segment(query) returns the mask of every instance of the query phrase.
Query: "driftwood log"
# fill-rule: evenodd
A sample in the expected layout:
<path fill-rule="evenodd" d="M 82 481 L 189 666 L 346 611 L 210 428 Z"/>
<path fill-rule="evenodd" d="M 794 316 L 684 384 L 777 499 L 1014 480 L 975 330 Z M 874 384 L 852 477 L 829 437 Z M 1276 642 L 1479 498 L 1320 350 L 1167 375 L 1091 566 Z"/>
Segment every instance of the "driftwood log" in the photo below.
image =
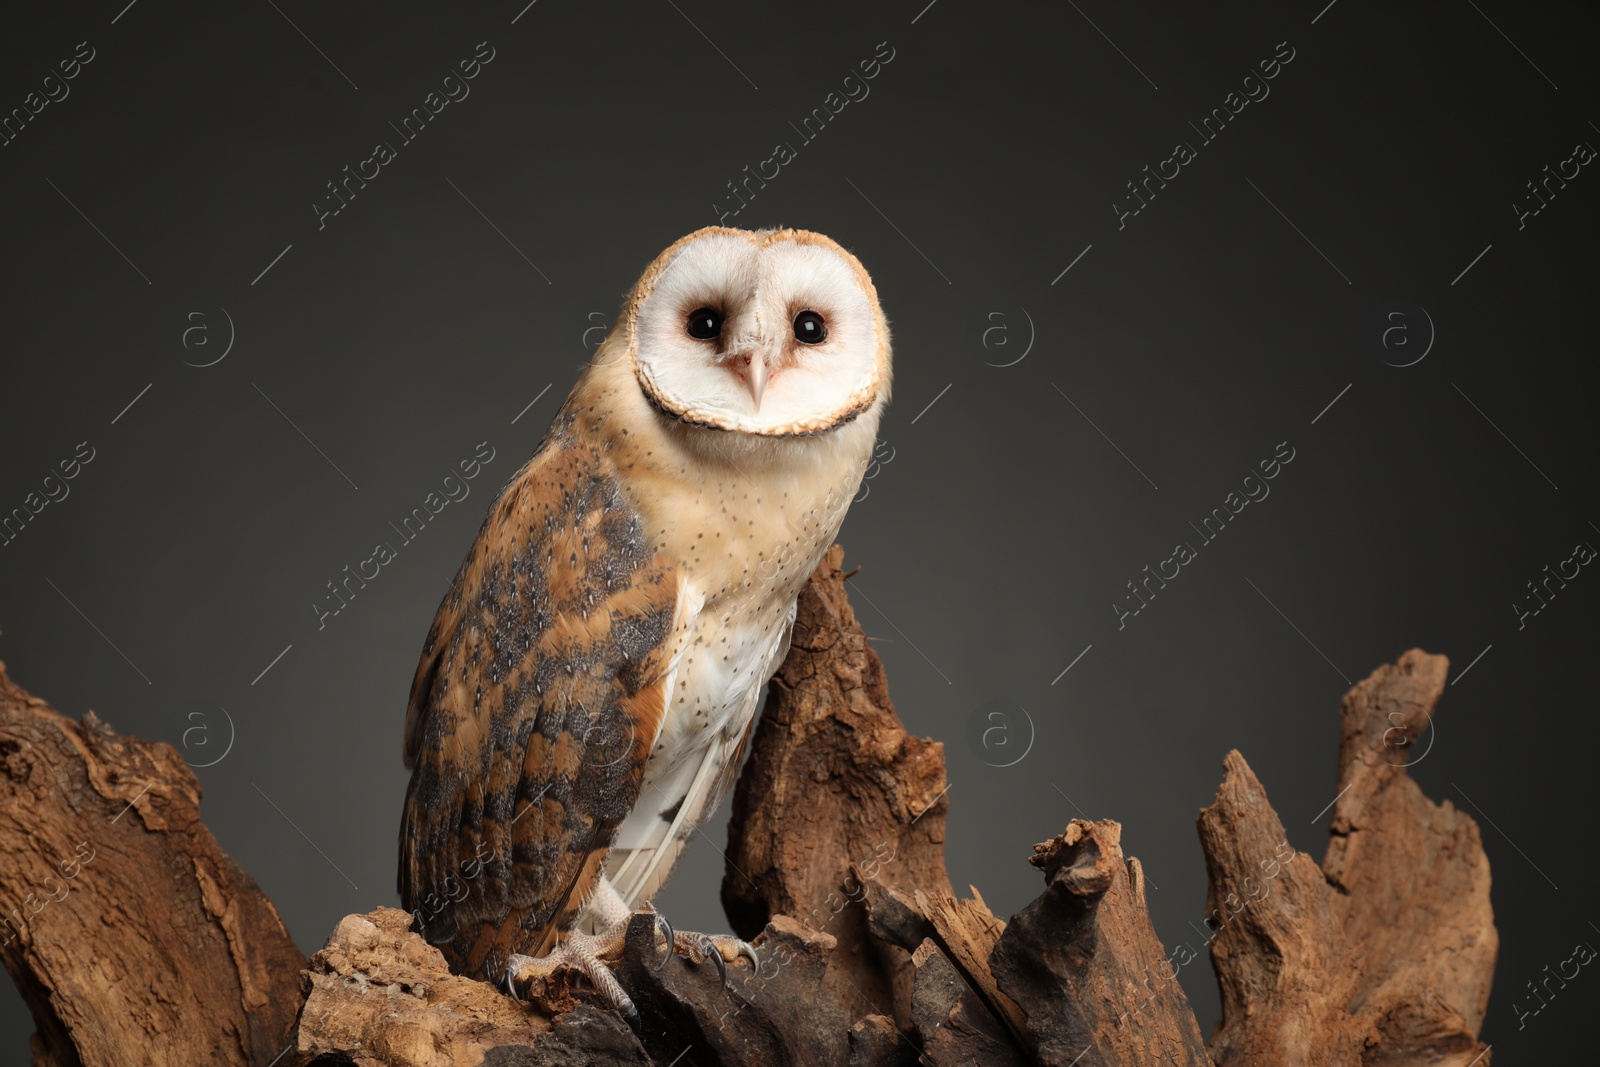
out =
<path fill-rule="evenodd" d="M 908 736 L 890 704 L 884 672 L 852 613 L 835 547 L 800 597 L 792 650 L 774 682 L 735 798 L 722 896 L 733 930 L 756 942 L 760 964 L 716 968 L 661 956 L 649 917 L 635 917 L 617 974 L 641 1013 L 633 1028 L 578 978 L 556 981 L 526 1005 L 483 983 L 453 975 L 401 911 L 384 907 L 342 919 L 324 948 L 304 961 L 269 902 L 198 821 L 199 784 L 171 747 L 120 736 L 91 714 L 74 724 L 0 675 L 0 906 L 7 914 L 3 960 L 35 1014 L 34 1063 L 62 1067 L 138 1063 L 444 1067 L 448 1065 L 837 1065 L 841 1067 L 1008 1065 L 1450 1065 L 1489 1064 L 1478 1037 L 1498 946 L 1489 903 L 1489 870 L 1475 823 L 1449 805 L 1430 802 L 1404 770 L 1409 744 L 1426 732 L 1445 681 L 1446 660 L 1414 650 L 1355 686 L 1346 697 L 1330 845 L 1321 863 L 1291 848 L 1259 782 L 1238 752 L 1228 753 L 1217 798 L 1198 818 L 1209 875 L 1207 939 L 1222 993 L 1223 1021 L 1203 1039 L 1182 988 L 1196 959 L 1187 942 L 1169 953 L 1149 923 L 1141 864 L 1124 853 L 1118 823 L 1074 821 L 1030 858 L 1045 878 L 1041 896 L 1003 923 L 975 890 L 956 896 L 942 860 L 948 797 L 941 744 Z"/>

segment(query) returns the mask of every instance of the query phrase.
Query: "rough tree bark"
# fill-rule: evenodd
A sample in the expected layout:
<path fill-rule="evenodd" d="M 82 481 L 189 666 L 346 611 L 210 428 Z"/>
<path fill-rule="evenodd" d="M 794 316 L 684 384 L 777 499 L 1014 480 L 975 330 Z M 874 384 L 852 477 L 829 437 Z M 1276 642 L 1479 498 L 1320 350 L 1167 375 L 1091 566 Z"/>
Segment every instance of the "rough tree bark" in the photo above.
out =
<path fill-rule="evenodd" d="M 1206 1045 L 1178 978 L 1195 957 L 1186 947 L 1169 955 L 1150 926 L 1139 860 L 1123 855 L 1119 824 L 1076 820 L 1033 852 L 1046 889 L 1007 924 L 993 916 L 976 890 L 959 899 L 948 882 L 942 854 L 948 803 L 942 745 L 908 736 L 891 706 L 882 667 L 851 612 L 835 547 L 800 597 L 792 652 L 775 680 L 735 797 L 722 898 L 736 932 L 755 939 L 760 965 L 696 966 L 660 955 L 650 919 L 636 916 L 617 972 L 643 1019 L 632 1029 L 578 977 L 554 981 L 534 1004 L 517 1003 L 489 985 L 449 974 L 440 954 L 409 929 L 410 915 L 387 907 L 342 920 L 324 949 L 302 962 L 269 904 L 198 823 L 198 784 L 170 748 L 117 737 L 91 715 L 73 725 L 0 676 L 0 765 L 6 773 L 0 845 L 20 860 L 0 873 L 0 905 L 19 909 L 49 874 L 60 885 L 68 853 L 94 827 L 93 858 L 74 865 L 67 896 L 30 916 L 4 956 L 37 1017 L 36 1064 L 120 1063 L 133 1048 L 142 1062 L 273 1063 L 293 1019 L 292 1049 L 277 1064 L 416 1067 L 456 1064 L 894 1067 L 964 1065 L 1333 1065 L 1489 1064 L 1478 1038 L 1496 954 L 1487 862 L 1472 819 L 1426 799 L 1404 769 L 1413 742 L 1425 736 L 1446 674 L 1444 658 L 1412 651 L 1347 694 L 1330 844 L 1322 865 L 1289 847 L 1262 788 L 1237 751 L 1228 754 L 1217 799 L 1198 819 L 1210 880 L 1207 921 L 1225 1016 Z"/>
<path fill-rule="evenodd" d="M 848 600 L 840 547 L 833 546 L 798 599 L 790 652 L 771 685 L 749 758 L 736 787 L 722 899 L 736 934 L 753 938 L 774 915 L 789 915 L 851 946 L 824 975 L 825 994 L 853 1019 L 873 1013 L 892 1017 L 902 1029 L 909 1023 L 912 970 L 908 948 L 886 947 L 867 936 L 860 881 L 850 878 L 853 866 L 890 887 L 950 896 L 943 854 L 948 803 L 942 744 L 909 736 L 893 709 L 881 660 L 870 648 Z"/>
<path fill-rule="evenodd" d="M 132 1062 L 175 1065 L 268 1063 L 286 1047 L 298 1007 L 298 973 L 305 962 L 276 912 L 248 874 L 224 853 L 199 819 L 200 783 L 178 754 L 167 744 L 147 744 L 115 732 L 91 713 L 74 723 L 16 685 L 0 662 L 0 854 L 5 857 L 0 883 L 4 962 L 34 1015 L 33 1062 L 40 1067 L 118 1067 Z"/>

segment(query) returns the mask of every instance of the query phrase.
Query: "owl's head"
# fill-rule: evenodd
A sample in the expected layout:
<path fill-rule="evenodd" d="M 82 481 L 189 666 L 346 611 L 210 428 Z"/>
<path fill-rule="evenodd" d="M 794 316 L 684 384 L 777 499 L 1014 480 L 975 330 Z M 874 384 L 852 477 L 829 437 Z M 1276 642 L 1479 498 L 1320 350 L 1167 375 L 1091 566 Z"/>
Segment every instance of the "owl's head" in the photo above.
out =
<path fill-rule="evenodd" d="M 628 356 L 643 394 L 658 411 L 694 426 L 773 437 L 826 433 L 887 399 L 890 377 L 889 332 L 871 279 L 855 257 L 823 234 L 787 229 L 756 232 L 710 226 L 682 238 L 657 257 L 631 292 L 622 319 Z"/>

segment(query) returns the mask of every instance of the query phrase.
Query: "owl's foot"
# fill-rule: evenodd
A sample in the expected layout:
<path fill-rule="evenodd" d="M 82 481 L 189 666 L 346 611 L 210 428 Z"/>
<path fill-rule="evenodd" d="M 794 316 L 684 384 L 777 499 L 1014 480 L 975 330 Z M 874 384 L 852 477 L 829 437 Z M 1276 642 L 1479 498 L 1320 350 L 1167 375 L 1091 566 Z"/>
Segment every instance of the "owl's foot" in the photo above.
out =
<path fill-rule="evenodd" d="M 696 966 L 708 959 L 714 961 L 726 982 L 726 964 L 745 957 L 754 969 L 759 967 L 759 960 L 752 945 L 730 934 L 710 935 L 693 932 L 672 932 L 671 925 L 667 924 L 675 955 L 683 956 Z"/>
<path fill-rule="evenodd" d="M 508 958 L 505 981 L 507 991 L 519 999 L 524 999 L 534 982 L 548 979 L 564 967 L 584 974 L 613 1007 L 636 1025 L 639 1021 L 637 1009 L 610 969 L 620 960 L 625 946 L 628 923 L 623 920 L 602 933 L 592 934 L 574 931 L 543 958 L 514 953 Z M 715 963 L 724 983 L 727 979 L 727 964 L 744 957 L 756 968 L 760 963 L 752 945 L 730 934 L 710 935 L 694 932 L 676 932 L 665 918 L 653 910 L 642 912 L 655 920 L 657 944 L 671 944 L 671 952 L 664 955 L 658 968 L 664 966 L 671 955 L 678 955 L 697 965 L 709 960 Z"/>
<path fill-rule="evenodd" d="M 656 923 L 656 936 L 660 936 L 664 927 L 667 942 L 671 944 L 673 953 L 682 956 L 697 965 L 712 957 L 726 979 L 726 964 L 742 957 L 748 959 L 754 968 L 760 965 L 753 946 L 731 935 L 707 935 L 689 932 L 675 934 L 671 925 L 657 910 L 652 902 L 646 901 L 641 914 L 650 915 Z M 634 913 L 606 876 L 602 876 L 595 894 L 588 904 L 593 930 L 625 937 L 626 928 Z M 657 969 L 664 967 L 669 956 L 663 956 Z"/>
<path fill-rule="evenodd" d="M 604 933 L 592 934 L 572 932 L 543 958 L 517 954 L 508 956 L 505 981 L 507 992 L 521 1000 L 535 981 L 547 980 L 562 968 L 570 968 L 584 975 L 609 1002 L 633 1024 L 640 1022 L 637 1009 L 611 971 L 611 966 L 620 960 L 625 942 L 626 922 Z M 671 938 L 671 929 L 668 925 L 666 937 Z"/>

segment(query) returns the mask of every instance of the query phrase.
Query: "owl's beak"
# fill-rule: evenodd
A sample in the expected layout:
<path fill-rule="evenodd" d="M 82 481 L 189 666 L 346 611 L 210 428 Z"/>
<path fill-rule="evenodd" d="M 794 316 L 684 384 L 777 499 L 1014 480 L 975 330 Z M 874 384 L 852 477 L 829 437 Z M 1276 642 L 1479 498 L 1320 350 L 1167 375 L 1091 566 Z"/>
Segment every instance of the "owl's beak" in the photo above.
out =
<path fill-rule="evenodd" d="M 758 354 L 752 354 L 749 359 L 744 376 L 746 387 L 753 400 L 758 412 L 769 377 L 769 369 L 765 358 Z"/>

